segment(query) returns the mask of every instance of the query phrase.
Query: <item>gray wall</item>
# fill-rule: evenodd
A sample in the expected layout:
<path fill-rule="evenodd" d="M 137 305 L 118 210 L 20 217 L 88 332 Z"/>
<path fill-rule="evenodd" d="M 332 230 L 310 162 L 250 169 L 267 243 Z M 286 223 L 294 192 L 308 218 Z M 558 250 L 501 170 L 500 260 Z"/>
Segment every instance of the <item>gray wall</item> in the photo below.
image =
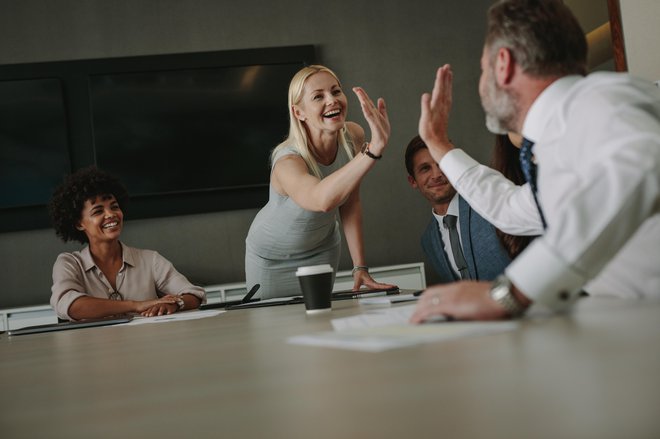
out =
<path fill-rule="evenodd" d="M 366 257 L 371 266 L 405 263 L 423 260 L 418 239 L 430 216 L 428 204 L 408 186 L 403 161 L 404 147 L 417 130 L 420 94 L 431 89 L 436 68 L 443 63 L 452 63 L 455 75 L 455 107 L 450 121 L 452 139 L 481 161 L 488 162 L 492 137 L 485 129 L 477 89 L 486 10 L 490 0 L 429 0 L 381 1 L 337 0 L 330 2 L 303 0 L 243 0 L 239 2 L 212 0 L 20 0 L 0 0 L 0 60 L 3 64 L 309 44 L 317 45 L 321 62 L 337 71 L 349 96 L 349 118 L 368 128 L 350 87 L 362 85 L 373 98 L 381 96 L 387 100 L 392 128 L 391 140 L 383 158 L 362 184 Z M 131 246 L 157 249 L 194 282 L 200 285 L 243 281 L 244 238 L 257 209 L 155 219 L 127 221 L 122 239 Z M 48 303 L 52 264 L 58 253 L 80 247 L 59 242 L 51 230 L 0 234 L 0 308 Z M 352 267 L 345 244 L 340 270 Z"/>

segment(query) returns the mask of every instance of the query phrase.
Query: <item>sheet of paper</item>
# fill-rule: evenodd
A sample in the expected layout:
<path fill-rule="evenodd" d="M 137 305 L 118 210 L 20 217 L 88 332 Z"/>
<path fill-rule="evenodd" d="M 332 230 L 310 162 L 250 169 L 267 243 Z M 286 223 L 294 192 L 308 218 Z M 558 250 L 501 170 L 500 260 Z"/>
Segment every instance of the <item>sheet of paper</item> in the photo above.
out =
<path fill-rule="evenodd" d="M 385 308 L 370 309 L 363 313 L 358 315 L 344 318 L 334 319 L 331 322 L 334 330 L 339 331 L 351 329 L 357 329 L 384 326 L 396 324 L 407 325 L 416 305 L 412 304 Z"/>
<path fill-rule="evenodd" d="M 210 310 L 194 310 L 166 315 L 150 317 L 144 317 L 138 316 L 134 317 L 132 321 L 121 325 L 136 325 L 152 323 L 156 323 L 176 321 L 189 320 L 197 319 L 216 316 L 227 311 L 223 310 L 218 310 L 212 309 Z"/>
<path fill-rule="evenodd" d="M 520 323 L 516 321 L 487 323 L 479 322 L 451 322 L 415 325 L 403 325 L 399 324 L 338 331 L 303 335 L 291 337 L 286 341 L 292 344 L 337 348 L 369 352 L 381 352 L 386 350 L 417 345 L 419 344 L 451 340 L 463 337 L 492 334 L 516 329 Z"/>

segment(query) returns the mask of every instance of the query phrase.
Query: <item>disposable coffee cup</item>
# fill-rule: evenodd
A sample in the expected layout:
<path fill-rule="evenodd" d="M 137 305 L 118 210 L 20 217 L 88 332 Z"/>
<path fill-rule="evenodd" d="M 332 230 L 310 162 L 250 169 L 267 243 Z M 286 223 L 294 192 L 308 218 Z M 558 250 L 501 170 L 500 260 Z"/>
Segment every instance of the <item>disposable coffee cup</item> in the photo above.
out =
<path fill-rule="evenodd" d="M 331 311 L 331 295 L 333 284 L 332 280 L 333 268 L 328 264 L 299 267 L 296 272 L 302 292 L 307 314 L 316 314 Z"/>

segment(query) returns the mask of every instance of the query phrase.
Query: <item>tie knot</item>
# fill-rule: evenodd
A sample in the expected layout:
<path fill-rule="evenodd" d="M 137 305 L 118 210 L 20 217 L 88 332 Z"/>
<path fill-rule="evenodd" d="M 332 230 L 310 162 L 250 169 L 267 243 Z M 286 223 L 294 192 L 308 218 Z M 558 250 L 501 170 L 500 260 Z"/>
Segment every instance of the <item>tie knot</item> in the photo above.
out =
<path fill-rule="evenodd" d="M 444 225 L 448 228 L 456 228 L 457 216 L 453 215 L 445 215 L 443 219 L 443 221 Z"/>
<path fill-rule="evenodd" d="M 532 154 L 532 148 L 534 144 L 535 143 L 529 140 L 530 139 L 523 138 L 523 139 L 520 150 L 520 157 L 521 161 L 526 160 L 531 160 Z"/>

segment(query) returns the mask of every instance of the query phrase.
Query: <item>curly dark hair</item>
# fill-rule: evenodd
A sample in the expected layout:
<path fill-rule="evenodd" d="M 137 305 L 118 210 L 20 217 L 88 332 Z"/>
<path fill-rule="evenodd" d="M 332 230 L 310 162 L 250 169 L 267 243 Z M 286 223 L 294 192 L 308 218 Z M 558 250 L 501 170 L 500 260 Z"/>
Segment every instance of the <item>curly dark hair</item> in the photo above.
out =
<path fill-rule="evenodd" d="M 66 177 L 63 183 L 55 189 L 48 206 L 51 221 L 56 233 L 64 242 L 77 241 L 83 244 L 88 242 L 86 234 L 76 228 L 81 218 L 82 210 L 86 201 L 95 199 L 100 196 L 113 195 L 123 211 L 127 205 L 129 198 L 127 190 L 117 178 L 106 172 L 101 170 L 94 166 L 90 166 L 81 169 Z"/>

